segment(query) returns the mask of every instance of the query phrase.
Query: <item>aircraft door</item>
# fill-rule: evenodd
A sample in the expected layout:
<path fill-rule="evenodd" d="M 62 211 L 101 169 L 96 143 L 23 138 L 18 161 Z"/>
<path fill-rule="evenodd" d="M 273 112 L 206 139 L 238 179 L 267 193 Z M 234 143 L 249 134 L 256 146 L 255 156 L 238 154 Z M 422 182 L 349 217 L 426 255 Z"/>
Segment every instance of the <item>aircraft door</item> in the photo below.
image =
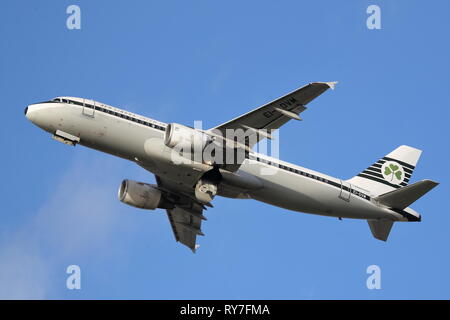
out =
<path fill-rule="evenodd" d="M 83 103 L 82 114 L 86 116 L 93 117 L 94 117 L 95 111 L 95 101 L 91 101 L 93 102 L 91 104 L 90 101 L 85 101 L 87 100 L 83 99 Z"/>
<path fill-rule="evenodd" d="M 338 197 L 345 201 L 349 202 L 350 201 L 351 191 L 351 184 L 345 181 L 341 180 L 341 189 Z"/>

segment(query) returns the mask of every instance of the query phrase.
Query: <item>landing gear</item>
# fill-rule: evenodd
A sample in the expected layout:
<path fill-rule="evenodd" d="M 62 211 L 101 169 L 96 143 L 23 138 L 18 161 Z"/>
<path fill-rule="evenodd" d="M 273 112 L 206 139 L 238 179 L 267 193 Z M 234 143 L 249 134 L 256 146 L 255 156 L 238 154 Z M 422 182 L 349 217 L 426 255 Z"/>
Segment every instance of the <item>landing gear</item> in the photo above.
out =
<path fill-rule="evenodd" d="M 218 186 L 222 178 L 218 168 L 214 168 L 203 175 L 199 180 L 195 186 L 195 195 L 198 200 L 203 203 L 207 203 L 211 202 L 216 194 L 217 194 Z"/>
<path fill-rule="evenodd" d="M 212 201 L 214 197 L 217 193 L 217 185 L 207 180 L 200 179 L 197 183 L 195 189 L 195 195 L 198 200 L 204 203 L 208 203 Z"/>

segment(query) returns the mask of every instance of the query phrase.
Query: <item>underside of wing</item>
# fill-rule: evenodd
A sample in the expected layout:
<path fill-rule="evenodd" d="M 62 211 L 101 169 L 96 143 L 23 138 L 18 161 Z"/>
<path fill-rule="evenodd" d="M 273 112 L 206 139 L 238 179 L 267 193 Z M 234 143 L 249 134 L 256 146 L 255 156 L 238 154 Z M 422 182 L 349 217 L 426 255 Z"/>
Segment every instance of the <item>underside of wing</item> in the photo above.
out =
<path fill-rule="evenodd" d="M 320 95 L 330 88 L 334 88 L 336 82 L 315 82 L 309 84 L 294 91 L 262 106 L 239 117 L 211 129 L 211 131 L 219 131 L 224 138 L 227 134 L 226 130 L 229 129 L 235 130 L 240 129 L 247 130 L 248 134 L 247 143 L 251 148 L 256 143 L 265 138 L 270 138 L 270 130 L 277 129 L 292 119 L 300 120 L 299 114 L 306 110 L 306 105 Z"/>
<path fill-rule="evenodd" d="M 166 193 L 168 198 L 173 205 L 174 208 L 166 209 L 169 221 L 176 240 L 191 249 L 194 253 L 198 247 L 196 241 L 198 236 L 202 236 L 204 235 L 201 229 L 202 220 L 206 220 L 203 214 L 205 207 L 189 194 L 186 193 L 182 190 L 177 190 L 176 183 L 163 179 L 158 176 L 156 176 L 158 187 Z"/>
<path fill-rule="evenodd" d="M 191 208 L 187 208 L 177 207 L 173 209 L 167 209 L 167 213 L 175 238 L 175 239 L 191 249 L 194 253 L 198 247 L 196 240 L 198 235 L 202 236 L 204 235 L 201 229 L 202 214 L 202 210 L 198 210 Z"/>

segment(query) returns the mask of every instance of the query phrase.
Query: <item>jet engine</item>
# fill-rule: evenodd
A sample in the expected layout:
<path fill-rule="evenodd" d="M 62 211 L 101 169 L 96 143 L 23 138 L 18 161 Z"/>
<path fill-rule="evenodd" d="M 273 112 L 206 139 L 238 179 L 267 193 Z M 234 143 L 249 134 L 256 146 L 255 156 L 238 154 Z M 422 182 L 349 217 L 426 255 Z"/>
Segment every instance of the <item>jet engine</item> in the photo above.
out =
<path fill-rule="evenodd" d="M 177 148 L 189 151 L 194 148 L 198 148 L 198 150 L 193 150 L 200 152 L 203 150 L 206 145 L 212 141 L 211 137 L 204 133 L 195 129 L 176 123 L 172 123 L 168 124 L 165 133 L 164 144 L 171 148 L 177 147 Z"/>
<path fill-rule="evenodd" d="M 119 200 L 124 203 L 134 207 L 151 210 L 158 208 L 170 208 L 170 204 L 165 198 L 162 192 L 154 185 L 149 184 L 125 179 L 127 180 L 123 180 L 119 188 L 118 195 Z"/>
<path fill-rule="evenodd" d="M 167 147 L 177 150 L 179 155 L 195 162 L 203 163 L 212 166 L 216 166 L 233 172 L 237 170 L 243 162 L 248 151 L 244 146 L 237 146 L 235 141 L 221 136 L 221 134 L 211 135 L 195 129 L 175 123 L 170 123 L 167 127 L 165 132 L 164 143 Z"/>

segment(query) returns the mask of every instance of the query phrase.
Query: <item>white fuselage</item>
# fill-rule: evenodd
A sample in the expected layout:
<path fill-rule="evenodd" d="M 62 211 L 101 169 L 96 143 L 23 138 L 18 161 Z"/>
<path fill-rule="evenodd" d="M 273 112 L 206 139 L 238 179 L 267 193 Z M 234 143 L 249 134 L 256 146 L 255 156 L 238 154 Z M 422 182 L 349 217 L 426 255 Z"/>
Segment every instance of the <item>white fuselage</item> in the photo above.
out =
<path fill-rule="evenodd" d="M 44 130 L 54 134 L 57 130 L 79 138 L 79 144 L 132 161 L 157 175 L 184 185 L 188 193 L 202 172 L 202 166 L 176 165 L 169 161 L 166 155 L 169 151 L 163 142 L 167 124 L 87 99 L 63 97 L 60 102 L 48 102 L 30 105 L 26 110 L 26 117 L 35 124 Z M 267 156 L 251 152 L 235 174 L 252 177 L 261 185 L 256 188 L 243 188 L 238 185 L 226 184 L 219 188 L 219 195 L 235 198 L 250 198 L 290 210 L 336 217 L 363 219 L 385 219 L 399 221 L 407 221 L 404 215 L 377 204 L 368 190 L 363 190 L 342 180 L 298 166 Z M 90 108 L 85 105 L 95 106 Z"/>

